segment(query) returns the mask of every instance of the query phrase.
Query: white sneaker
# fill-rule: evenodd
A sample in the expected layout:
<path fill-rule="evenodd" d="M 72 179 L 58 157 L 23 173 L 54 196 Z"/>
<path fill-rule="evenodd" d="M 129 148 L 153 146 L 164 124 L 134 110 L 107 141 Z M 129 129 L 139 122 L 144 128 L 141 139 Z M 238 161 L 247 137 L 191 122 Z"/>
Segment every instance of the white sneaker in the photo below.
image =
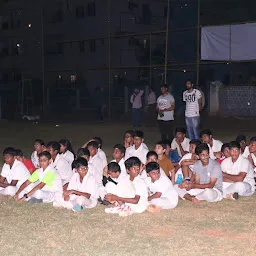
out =
<path fill-rule="evenodd" d="M 123 207 L 117 206 L 118 207 L 105 208 L 105 213 L 117 214 L 118 213 L 122 211 L 123 209 Z"/>
<path fill-rule="evenodd" d="M 120 217 L 126 217 L 132 215 L 134 213 L 131 209 L 129 205 L 128 207 L 123 208 L 123 210 L 122 211 L 118 213 Z"/>

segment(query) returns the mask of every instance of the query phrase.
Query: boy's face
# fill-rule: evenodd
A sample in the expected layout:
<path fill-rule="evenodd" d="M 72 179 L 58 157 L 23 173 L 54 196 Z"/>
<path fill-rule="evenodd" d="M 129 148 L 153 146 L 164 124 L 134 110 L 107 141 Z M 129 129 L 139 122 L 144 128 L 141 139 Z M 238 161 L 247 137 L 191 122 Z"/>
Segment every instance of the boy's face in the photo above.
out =
<path fill-rule="evenodd" d="M 244 150 L 246 146 L 246 141 L 244 140 L 243 139 L 240 143 L 241 148 L 244 152 Z"/>
<path fill-rule="evenodd" d="M 250 153 L 256 153 L 256 142 L 255 141 L 251 141 L 249 145 L 249 149 Z"/>
<path fill-rule="evenodd" d="M 41 168 L 45 169 L 49 166 L 50 162 L 50 160 L 45 156 L 41 156 L 39 159 L 39 164 Z"/>
<path fill-rule="evenodd" d="M 229 147 L 225 147 L 227 148 L 224 148 L 223 152 L 222 152 L 225 158 L 231 157 L 230 156 L 230 152 Z"/>
<path fill-rule="evenodd" d="M 34 146 L 34 150 L 37 152 L 41 152 L 46 148 L 40 144 L 41 143 L 35 142 Z"/>
<path fill-rule="evenodd" d="M 16 156 L 16 159 L 21 162 L 25 161 L 24 160 L 24 157 L 18 156 Z"/>
<path fill-rule="evenodd" d="M 153 162 L 157 162 L 158 160 L 158 159 L 155 155 L 151 155 L 147 160 L 147 163 Z"/>
<path fill-rule="evenodd" d="M 189 91 L 192 87 L 192 83 L 189 81 L 187 81 L 186 83 L 186 87 Z"/>
<path fill-rule="evenodd" d="M 133 142 L 133 136 L 131 134 L 127 133 L 126 132 L 124 139 L 126 144 L 127 143 L 132 144 Z"/>
<path fill-rule="evenodd" d="M 60 152 L 63 153 L 66 151 L 66 146 L 65 146 L 62 144 L 60 144 Z"/>
<path fill-rule="evenodd" d="M 168 155 L 169 155 L 169 154 L 171 150 L 171 149 L 170 145 L 166 145 L 166 147 L 165 154 Z"/>
<path fill-rule="evenodd" d="M 210 159 L 209 152 L 207 150 L 203 150 L 199 155 L 199 158 L 203 165 L 207 165 L 209 162 L 209 157 Z"/>
<path fill-rule="evenodd" d="M 51 147 L 47 147 L 47 151 L 50 153 L 51 157 L 53 157 L 57 156 L 58 152 L 58 150 L 55 150 Z"/>
<path fill-rule="evenodd" d="M 152 182 L 154 182 L 158 180 L 159 180 L 161 175 L 160 174 L 160 170 L 152 170 L 152 171 L 148 173 L 148 175 L 151 179 Z"/>
<path fill-rule="evenodd" d="M 134 144 L 136 148 L 140 147 L 140 146 L 143 142 L 144 140 L 142 138 L 138 137 L 134 137 Z"/>
<path fill-rule="evenodd" d="M 155 152 L 157 153 L 158 157 L 159 155 L 163 155 L 165 152 L 166 151 L 161 145 L 157 144 L 155 147 Z"/>
<path fill-rule="evenodd" d="M 14 163 L 15 159 L 15 157 L 9 154 L 5 154 L 4 156 L 4 160 L 6 164 L 11 165 Z"/>
<path fill-rule="evenodd" d="M 232 160 L 237 160 L 240 154 L 240 149 L 236 148 L 230 148 L 229 153 L 230 151 L 230 155 L 232 158 Z"/>
<path fill-rule="evenodd" d="M 212 138 L 212 136 L 207 134 L 203 134 L 201 138 L 202 142 L 208 144 L 211 142 Z"/>
<path fill-rule="evenodd" d="M 114 148 L 113 154 L 113 158 L 116 159 L 121 159 L 124 157 L 124 153 L 123 155 L 120 150 L 118 148 Z"/>
<path fill-rule="evenodd" d="M 177 132 L 176 135 L 176 139 L 180 141 L 181 142 L 184 140 L 185 136 L 186 135 L 180 132 Z"/>
<path fill-rule="evenodd" d="M 165 87 L 161 87 L 161 93 L 164 94 L 169 91 L 167 89 L 166 87 Z"/>
<path fill-rule="evenodd" d="M 107 171 L 107 172 L 110 177 L 116 179 L 120 176 L 120 172 L 114 172 L 110 170 Z"/>
<path fill-rule="evenodd" d="M 88 162 L 90 157 L 89 155 L 88 155 L 82 155 L 81 157 L 87 160 Z"/>
<path fill-rule="evenodd" d="M 76 170 L 76 171 L 79 175 L 80 177 L 84 178 L 88 172 L 88 166 L 81 166 L 77 169 Z"/>
<path fill-rule="evenodd" d="M 93 147 L 94 146 L 89 146 L 88 149 L 90 153 L 91 158 L 92 157 L 96 155 L 98 151 L 98 149 Z"/>
<path fill-rule="evenodd" d="M 189 148 L 189 152 L 193 154 L 195 153 L 196 145 L 194 144 L 190 144 Z"/>
<path fill-rule="evenodd" d="M 130 176 L 134 178 L 138 176 L 140 174 L 141 168 L 140 166 L 134 166 L 130 168 L 128 172 Z"/>

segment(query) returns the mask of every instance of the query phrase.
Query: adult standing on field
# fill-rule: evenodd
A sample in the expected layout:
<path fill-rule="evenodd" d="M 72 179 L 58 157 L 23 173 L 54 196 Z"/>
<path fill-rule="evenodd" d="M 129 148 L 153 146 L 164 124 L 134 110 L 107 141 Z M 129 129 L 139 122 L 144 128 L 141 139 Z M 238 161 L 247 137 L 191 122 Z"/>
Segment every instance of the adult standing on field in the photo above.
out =
<path fill-rule="evenodd" d="M 161 135 L 162 140 L 167 140 L 165 139 L 172 141 L 173 137 L 173 124 L 174 118 L 175 100 L 173 96 L 168 92 L 168 87 L 166 84 L 162 84 L 164 85 L 161 85 L 161 91 L 162 95 L 158 97 L 157 102 L 157 107 L 156 109 L 158 114 L 157 121 L 158 119 L 158 124 Z"/>
<path fill-rule="evenodd" d="M 185 118 L 187 129 L 190 140 L 199 139 L 200 139 L 199 133 L 200 125 L 200 112 L 202 108 L 202 96 L 201 92 L 197 89 L 193 89 L 193 84 L 191 80 L 187 80 L 186 83 L 187 90 L 183 93 L 183 99 L 186 103 Z"/>

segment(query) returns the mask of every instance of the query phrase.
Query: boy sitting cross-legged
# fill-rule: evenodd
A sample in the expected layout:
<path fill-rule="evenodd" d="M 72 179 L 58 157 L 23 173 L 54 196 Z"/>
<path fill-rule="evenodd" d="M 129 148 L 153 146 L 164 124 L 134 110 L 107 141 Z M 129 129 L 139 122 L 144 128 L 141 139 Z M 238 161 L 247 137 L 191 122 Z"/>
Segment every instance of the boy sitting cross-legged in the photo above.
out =
<path fill-rule="evenodd" d="M 161 209 L 169 209 L 174 208 L 177 206 L 178 202 L 178 195 L 171 182 L 165 175 L 161 175 L 160 168 L 160 166 L 155 162 L 151 162 L 146 165 L 146 171 L 149 177 L 150 177 L 150 181 L 147 183 L 150 192 L 150 196 L 148 198 L 150 205 L 147 210 L 154 212 L 159 206 L 160 208 Z"/>
<path fill-rule="evenodd" d="M 20 187 L 14 196 L 15 201 L 21 202 L 26 200 L 32 203 L 50 202 L 57 201 L 61 200 L 61 196 L 63 191 L 61 179 L 57 172 L 54 168 L 50 163 L 51 159 L 51 156 L 49 152 L 44 151 L 39 154 L 39 163 L 41 168 L 35 171 Z"/>
<path fill-rule="evenodd" d="M 96 206 L 99 193 L 96 181 L 92 175 L 88 173 L 88 163 L 86 159 L 82 158 L 79 158 L 74 161 L 74 166 L 75 172 L 72 176 L 66 191 L 64 191 L 63 196 L 65 202 L 60 206 L 62 206 L 68 209 L 72 209 L 72 210 L 77 212 L 87 208 L 92 208 Z"/>

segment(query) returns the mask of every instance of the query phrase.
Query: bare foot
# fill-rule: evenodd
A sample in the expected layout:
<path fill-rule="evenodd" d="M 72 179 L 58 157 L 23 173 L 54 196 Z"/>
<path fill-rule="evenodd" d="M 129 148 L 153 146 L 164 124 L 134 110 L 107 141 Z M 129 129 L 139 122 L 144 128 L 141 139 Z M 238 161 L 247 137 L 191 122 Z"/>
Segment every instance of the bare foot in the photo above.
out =
<path fill-rule="evenodd" d="M 155 214 L 156 213 L 160 213 L 161 209 L 161 207 L 153 204 L 150 204 L 147 208 L 148 211 Z"/>
<path fill-rule="evenodd" d="M 193 197 L 191 201 L 196 204 L 198 204 L 202 201 L 197 199 L 198 198 Z"/>

